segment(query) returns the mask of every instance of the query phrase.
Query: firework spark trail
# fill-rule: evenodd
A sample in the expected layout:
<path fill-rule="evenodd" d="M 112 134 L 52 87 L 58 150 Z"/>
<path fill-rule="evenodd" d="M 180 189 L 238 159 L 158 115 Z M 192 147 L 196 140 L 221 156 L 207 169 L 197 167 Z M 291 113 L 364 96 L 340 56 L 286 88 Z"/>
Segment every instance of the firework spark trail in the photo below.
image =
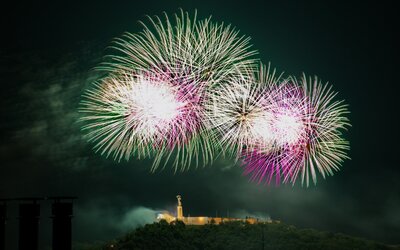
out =
<path fill-rule="evenodd" d="M 174 16 L 175 22 L 171 22 L 166 13 L 163 20 L 156 16 L 149 19 L 150 25 L 143 24 L 144 30 L 137 34 L 125 33 L 122 37 L 115 40 L 112 47 L 117 53 L 106 57 L 105 61 L 97 68 L 107 75 L 95 84 L 84 94 L 80 109 L 83 115 L 81 119 L 85 124 L 83 128 L 89 141 L 93 143 L 96 150 L 117 160 L 124 158 L 127 160 L 134 156 L 139 158 L 154 157 L 152 170 L 156 169 L 164 159 L 164 166 L 172 159 L 175 170 L 189 168 L 190 164 L 198 165 L 200 161 L 204 164 L 211 162 L 217 153 L 220 143 L 210 136 L 203 123 L 204 109 L 204 100 L 208 90 L 219 85 L 223 80 L 255 62 L 252 56 L 257 52 L 250 50 L 249 37 L 241 36 L 232 26 L 210 22 L 211 18 L 198 21 L 195 13 L 192 19 L 187 12 L 182 11 Z"/>
<path fill-rule="evenodd" d="M 239 32 L 230 26 L 212 22 L 210 17 L 203 20 L 198 20 L 196 11 L 192 19 L 187 12 L 180 11 L 180 15 L 175 14 L 175 23 L 171 22 L 167 14 L 164 14 L 165 21 L 161 20 L 157 15 L 153 18 L 149 17 L 150 27 L 143 22 L 140 22 L 145 29 L 139 34 L 125 33 L 123 37 L 116 39 L 112 48 L 121 53 L 118 55 L 111 55 L 107 56 L 107 61 L 102 63 L 98 68 L 112 73 L 128 72 L 132 70 L 151 71 L 162 74 L 174 72 L 175 77 L 182 77 L 188 80 L 193 80 L 203 82 L 207 82 L 208 87 L 219 83 L 220 80 L 227 76 L 237 72 L 237 69 L 253 65 L 256 60 L 252 58 L 257 52 L 251 49 L 250 38 L 245 36 L 239 36 Z"/>
<path fill-rule="evenodd" d="M 285 143 L 280 142 L 280 133 L 275 133 L 278 139 L 276 142 L 276 150 L 263 151 L 255 149 L 251 152 L 244 152 L 242 156 L 243 164 L 245 168 L 245 174 L 251 175 L 251 179 L 256 180 L 260 182 L 264 180 L 270 183 L 274 176 L 278 184 L 283 177 L 283 182 L 290 182 L 294 184 L 300 173 L 302 185 L 305 182 L 308 187 L 310 178 L 316 184 L 318 171 L 324 179 L 326 175 L 333 175 L 333 171 L 337 171 L 344 160 L 349 158 L 346 153 L 349 149 L 349 143 L 342 138 L 342 131 L 346 130 L 350 125 L 349 121 L 346 115 L 348 113 L 347 106 L 341 101 L 334 101 L 336 94 L 328 84 L 323 85 L 317 78 L 313 79 L 307 79 L 304 74 L 299 84 L 295 78 L 288 81 L 299 86 L 304 94 L 303 105 L 297 106 L 298 111 L 294 117 L 299 117 L 299 125 L 292 131 L 298 131 L 301 133 L 295 133 L 295 137 L 289 136 Z"/>

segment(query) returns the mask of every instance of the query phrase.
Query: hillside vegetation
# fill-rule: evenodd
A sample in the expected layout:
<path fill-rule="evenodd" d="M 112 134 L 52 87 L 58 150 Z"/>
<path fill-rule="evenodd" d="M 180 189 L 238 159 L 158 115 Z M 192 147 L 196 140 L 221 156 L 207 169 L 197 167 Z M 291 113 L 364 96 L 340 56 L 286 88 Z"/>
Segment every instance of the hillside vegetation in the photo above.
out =
<path fill-rule="evenodd" d="M 120 238 L 102 245 L 83 248 L 86 250 L 107 250 L 105 249 L 132 250 L 182 249 L 221 250 L 225 249 L 234 250 L 238 250 L 287 249 L 322 249 L 326 250 L 333 249 L 400 249 L 397 247 L 385 245 L 380 243 L 359 238 L 352 237 L 339 233 L 321 232 L 311 229 L 299 229 L 295 227 L 281 223 L 259 224 L 252 225 L 247 223 L 239 222 L 234 222 L 224 223 L 220 225 L 189 226 L 179 222 L 173 224 L 169 224 L 163 220 L 158 223 L 148 224 L 133 231 Z"/>

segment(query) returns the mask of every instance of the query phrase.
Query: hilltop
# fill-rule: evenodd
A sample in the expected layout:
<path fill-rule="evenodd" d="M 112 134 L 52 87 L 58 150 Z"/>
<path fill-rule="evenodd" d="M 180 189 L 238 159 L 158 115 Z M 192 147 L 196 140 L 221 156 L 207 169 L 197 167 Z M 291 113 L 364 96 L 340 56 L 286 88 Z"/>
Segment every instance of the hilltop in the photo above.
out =
<path fill-rule="evenodd" d="M 243 222 L 233 222 L 223 223 L 219 225 L 209 224 L 201 226 L 189 226 L 179 222 L 168 224 L 165 220 L 158 223 L 149 224 L 138 228 L 122 237 L 102 245 L 86 247 L 80 249 L 89 250 L 106 250 L 110 249 L 127 250 L 135 249 L 142 250 L 153 249 L 151 250 L 164 249 L 199 249 L 220 250 L 227 249 L 231 250 L 272 249 L 366 249 L 400 249 L 400 246 L 391 246 L 381 243 L 364 239 L 348 236 L 340 233 L 322 232 L 311 229 L 299 229 L 294 226 L 281 223 L 273 223 L 251 224 Z"/>

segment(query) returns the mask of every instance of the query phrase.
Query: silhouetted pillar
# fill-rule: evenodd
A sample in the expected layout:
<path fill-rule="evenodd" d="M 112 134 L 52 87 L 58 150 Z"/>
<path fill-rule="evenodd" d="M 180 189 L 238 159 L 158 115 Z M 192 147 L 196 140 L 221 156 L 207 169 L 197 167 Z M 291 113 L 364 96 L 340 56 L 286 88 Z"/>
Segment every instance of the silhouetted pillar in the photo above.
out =
<path fill-rule="evenodd" d="M 53 250 L 71 250 L 72 247 L 71 242 L 71 221 L 73 213 L 73 207 L 72 202 L 61 202 L 55 201 L 52 206 L 53 222 L 53 243 L 52 241 Z"/>
<path fill-rule="evenodd" d="M 7 207 L 5 203 L 1 204 L 0 205 L 0 250 L 5 250 L 5 228 L 7 213 Z"/>
<path fill-rule="evenodd" d="M 38 231 L 39 227 L 40 205 L 38 204 L 35 203 L 31 204 L 20 204 L 19 207 L 19 250 L 38 250 Z"/>

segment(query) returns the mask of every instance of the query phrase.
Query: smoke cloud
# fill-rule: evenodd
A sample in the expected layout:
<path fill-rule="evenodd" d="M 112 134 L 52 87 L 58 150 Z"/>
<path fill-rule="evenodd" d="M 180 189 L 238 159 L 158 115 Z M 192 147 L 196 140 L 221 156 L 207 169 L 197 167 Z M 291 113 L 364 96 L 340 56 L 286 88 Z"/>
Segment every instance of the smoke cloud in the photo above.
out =
<path fill-rule="evenodd" d="M 101 202 L 97 202 L 84 206 L 77 206 L 75 210 L 75 217 L 74 222 L 75 232 L 79 231 L 79 234 L 75 234 L 75 240 L 78 242 L 100 242 L 113 239 L 123 235 L 126 233 L 146 224 L 152 223 L 156 221 L 156 210 L 142 206 L 137 206 L 129 208 L 120 209 L 113 207 L 107 207 Z"/>

